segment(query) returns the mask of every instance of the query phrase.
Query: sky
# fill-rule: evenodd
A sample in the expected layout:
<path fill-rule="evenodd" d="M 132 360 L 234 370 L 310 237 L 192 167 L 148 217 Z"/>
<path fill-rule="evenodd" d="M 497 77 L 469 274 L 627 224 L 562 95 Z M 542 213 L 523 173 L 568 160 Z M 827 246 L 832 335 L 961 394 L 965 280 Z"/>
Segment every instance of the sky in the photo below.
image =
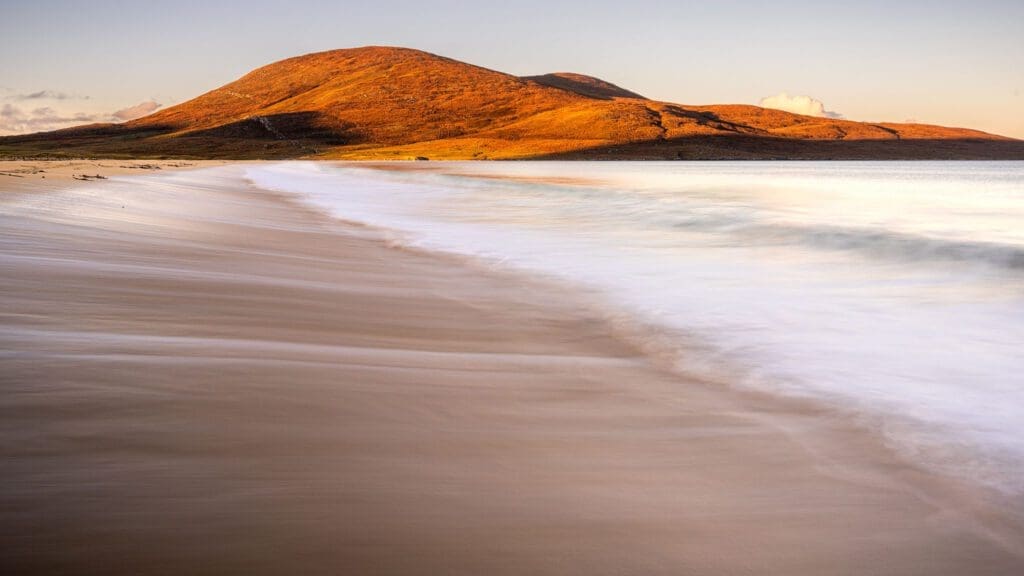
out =
<path fill-rule="evenodd" d="M 917 122 L 969 127 L 1024 139 L 1024 0 L 752 1 L 604 1 L 508 0 L 501 2 L 432 0 L 359 2 L 307 0 L 276 1 L 0 0 L 0 134 L 36 131 L 95 121 L 121 121 L 190 99 L 270 62 L 309 52 L 367 45 L 387 45 L 413 47 L 519 76 L 564 71 L 594 75 L 654 99 L 689 104 L 755 103 L 818 115 L 868 121 Z"/>

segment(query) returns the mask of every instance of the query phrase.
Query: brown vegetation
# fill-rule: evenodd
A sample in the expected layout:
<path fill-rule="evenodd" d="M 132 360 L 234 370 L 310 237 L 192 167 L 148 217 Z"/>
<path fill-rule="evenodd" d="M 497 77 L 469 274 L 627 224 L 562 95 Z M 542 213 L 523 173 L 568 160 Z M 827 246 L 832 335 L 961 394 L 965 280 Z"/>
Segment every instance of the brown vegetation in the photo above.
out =
<path fill-rule="evenodd" d="M 805 116 L 747 105 L 688 106 L 652 101 L 597 78 L 565 73 L 520 78 L 408 48 L 368 47 L 318 53 L 292 58 L 257 69 L 238 80 L 179 105 L 124 124 L 91 125 L 47 133 L 0 138 L 0 156 L 55 155 L 125 157 L 411 159 L 418 157 L 458 159 L 559 158 L 701 159 L 740 158 L 1024 158 L 1024 142 L 972 130 L 913 124 L 877 124 Z"/>

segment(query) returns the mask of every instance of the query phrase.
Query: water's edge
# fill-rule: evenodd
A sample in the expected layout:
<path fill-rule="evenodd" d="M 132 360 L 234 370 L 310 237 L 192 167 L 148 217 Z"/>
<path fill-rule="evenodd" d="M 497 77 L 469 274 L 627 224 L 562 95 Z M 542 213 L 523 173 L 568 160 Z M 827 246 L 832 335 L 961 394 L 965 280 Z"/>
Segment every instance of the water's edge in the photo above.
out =
<path fill-rule="evenodd" d="M 1015 433 L 1022 406 L 1015 359 L 1004 351 L 1024 334 L 999 304 L 1013 311 L 1022 247 L 1013 236 L 979 239 L 969 236 L 974 220 L 988 217 L 972 213 L 954 231 L 897 231 L 887 236 L 862 232 L 861 222 L 821 225 L 814 210 L 797 213 L 816 199 L 790 170 L 763 195 L 771 199 L 784 195 L 787 222 L 765 222 L 742 194 L 716 192 L 707 173 L 694 175 L 685 212 L 673 213 L 676 197 L 663 195 L 649 165 L 639 193 L 613 180 L 620 175 L 578 173 L 564 176 L 550 163 L 538 174 L 522 163 L 509 175 L 505 166 L 467 169 L 457 163 L 442 173 L 381 172 L 365 166 L 285 163 L 247 169 L 247 176 L 261 187 L 292 194 L 339 217 L 384 229 L 397 243 L 474 258 L 487 265 L 545 276 L 602 297 L 612 322 L 653 328 L 642 332 L 661 336 L 641 345 L 686 353 L 678 369 L 687 373 L 727 374 L 738 386 L 822 401 L 883 430 L 899 452 L 932 468 L 1014 495 L 1024 490 L 1024 447 Z M 627 218 L 653 196 L 659 205 L 654 215 L 685 236 L 638 236 Z M 916 305 L 913 299 L 933 299 L 943 307 L 965 301 L 973 303 L 958 331 L 942 335 L 933 307 Z M 961 386 L 979 374 L 1004 375 L 1005 403 L 993 404 L 994 393 Z M 900 178 L 873 176 L 866 199 L 876 201 L 899 192 Z M 928 178 L 913 194 L 935 193 L 956 199 L 959 190 L 948 182 Z M 739 187 L 757 185 L 765 176 L 741 173 L 726 164 L 714 167 Z M 857 203 L 840 197 L 839 207 L 825 206 L 825 213 L 849 211 L 865 200 L 857 179 L 847 179 Z M 991 344 L 989 315 L 1011 328 L 999 343 Z M 974 284 L 945 302 L 943 292 L 966 277 Z M 692 249 L 658 244 L 666 238 L 696 239 Z M 586 211 L 609 203 L 618 212 L 614 218 Z M 943 359 L 938 352 L 968 346 L 957 359 Z M 733 245 L 722 245 L 722 228 L 739 240 Z M 743 252 L 756 242 L 761 262 Z M 729 267 L 734 261 L 748 267 L 745 277 Z M 609 237 L 632 242 L 616 247 L 602 242 Z M 1012 194 L 996 203 L 999 210 L 1014 203 Z M 915 342 L 914 358 L 898 348 Z M 1021 180 L 1014 174 L 1007 182 L 1011 193 Z M 505 195 L 496 202 L 486 195 L 496 190 Z M 811 224 L 829 233 L 806 233 Z M 864 300 L 857 291 L 883 296 Z M 633 194 L 643 196 L 641 204 L 630 204 Z M 679 267 L 667 276 L 666 262 Z M 949 372 L 974 363 L 960 375 Z M 834 357 L 838 345 L 848 357 Z M 607 177 L 596 186 L 586 179 Z M 754 292 L 742 286 L 753 278 Z M 718 244 L 700 244 L 709 236 Z M 829 386 L 812 386 L 816 378 Z"/>

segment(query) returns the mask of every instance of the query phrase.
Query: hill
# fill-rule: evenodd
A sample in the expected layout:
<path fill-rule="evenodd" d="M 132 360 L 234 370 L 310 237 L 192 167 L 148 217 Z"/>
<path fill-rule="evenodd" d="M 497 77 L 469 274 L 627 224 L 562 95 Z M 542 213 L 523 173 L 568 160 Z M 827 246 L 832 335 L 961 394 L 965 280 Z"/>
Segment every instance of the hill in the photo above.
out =
<path fill-rule="evenodd" d="M 124 124 L 98 124 L 45 133 L 0 138 L 0 156 L 74 155 L 79 156 L 192 158 L 279 158 L 406 159 L 419 156 L 450 159 L 549 158 L 658 159 L 779 158 L 1024 158 L 1024 142 L 972 130 L 913 124 L 868 123 L 812 117 L 745 105 L 692 106 L 653 101 L 600 79 L 568 73 L 518 77 L 412 49 L 385 47 L 367 47 L 329 51 L 291 58 L 259 68 L 237 80 L 191 100 Z"/>
<path fill-rule="evenodd" d="M 636 93 L 629 91 L 609 82 L 590 76 L 572 73 L 561 72 L 534 76 L 521 77 L 522 79 L 565 90 L 589 97 L 600 99 L 628 98 L 647 99 Z"/>

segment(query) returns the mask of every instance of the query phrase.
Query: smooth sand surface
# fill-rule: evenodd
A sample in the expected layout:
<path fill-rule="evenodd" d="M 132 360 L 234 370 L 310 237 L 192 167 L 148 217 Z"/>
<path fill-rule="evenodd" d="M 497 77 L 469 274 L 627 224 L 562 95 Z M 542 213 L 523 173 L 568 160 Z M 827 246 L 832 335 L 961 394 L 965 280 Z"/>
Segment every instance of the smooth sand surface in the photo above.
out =
<path fill-rule="evenodd" d="M 732 390 L 727 382 L 695 381 L 666 368 L 570 290 L 388 245 L 378 232 L 331 220 L 291 200 L 247 185 L 241 167 L 224 167 L 198 185 L 171 186 L 169 173 L 51 187 L 0 179 L 0 196 L 0 463 L 0 574 L 780 574 L 1024 574 L 1024 538 L 1019 507 L 976 488 L 929 474 L 898 459 L 878 436 L 822 408 Z"/>

